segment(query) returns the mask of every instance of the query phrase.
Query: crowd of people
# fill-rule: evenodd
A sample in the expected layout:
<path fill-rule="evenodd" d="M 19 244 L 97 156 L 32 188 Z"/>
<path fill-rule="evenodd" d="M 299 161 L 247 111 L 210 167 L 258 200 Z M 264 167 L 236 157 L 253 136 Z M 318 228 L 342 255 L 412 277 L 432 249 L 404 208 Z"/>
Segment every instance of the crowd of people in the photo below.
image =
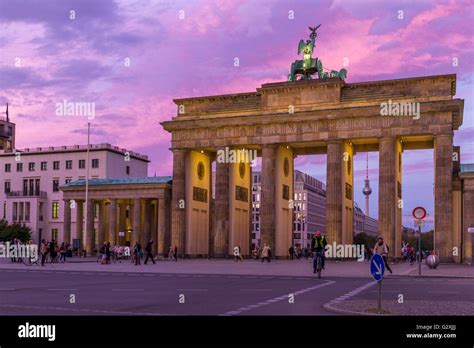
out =
<path fill-rule="evenodd" d="M 52 264 L 60 262 L 66 262 L 66 257 L 72 257 L 72 247 L 69 243 L 63 242 L 59 245 L 54 239 L 48 242 L 44 239 L 42 239 L 40 246 L 41 264 L 43 267 L 46 262 L 49 256 L 49 262 Z"/>
<path fill-rule="evenodd" d="M 155 265 L 154 242 L 151 238 L 147 242 L 144 249 L 139 241 L 134 242 L 133 247 L 115 245 L 113 247 L 110 242 L 104 242 L 97 251 L 99 255 L 98 260 L 102 265 L 110 264 L 112 259 L 114 261 L 125 259 L 129 260 L 136 265 L 141 265 L 143 257 L 145 266 L 150 261 Z M 316 271 L 316 260 L 319 255 L 323 270 L 325 265 L 325 254 L 327 243 L 325 236 L 318 231 L 314 235 L 311 241 L 310 247 L 301 249 L 299 245 L 291 246 L 288 250 L 288 258 L 291 260 L 303 258 L 307 259 L 312 257 L 314 271 Z M 69 243 L 63 242 L 59 245 L 54 239 L 50 241 L 42 240 L 39 248 L 41 263 L 42 267 L 47 263 L 66 262 L 66 257 L 72 257 L 73 249 Z M 366 260 L 369 260 L 373 254 L 378 254 L 382 256 L 386 268 L 391 274 L 392 271 L 388 263 L 389 246 L 384 241 L 382 237 L 378 237 L 374 248 L 365 247 L 364 251 Z M 257 260 L 270 262 L 273 257 L 272 250 L 268 244 L 264 243 L 262 248 L 257 244 L 251 252 L 251 257 Z M 418 253 L 416 249 L 407 243 L 402 246 L 402 258 L 411 264 L 417 261 L 421 256 L 421 260 L 426 256 L 422 253 Z M 170 246 L 167 254 L 163 259 L 178 261 L 178 249 L 176 245 Z M 244 259 L 242 254 L 240 245 L 236 245 L 233 249 L 234 260 L 242 262 Z M 21 241 L 15 238 L 9 243 L 12 245 L 22 245 Z M 22 262 L 22 258 L 12 257 L 11 262 Z"/>

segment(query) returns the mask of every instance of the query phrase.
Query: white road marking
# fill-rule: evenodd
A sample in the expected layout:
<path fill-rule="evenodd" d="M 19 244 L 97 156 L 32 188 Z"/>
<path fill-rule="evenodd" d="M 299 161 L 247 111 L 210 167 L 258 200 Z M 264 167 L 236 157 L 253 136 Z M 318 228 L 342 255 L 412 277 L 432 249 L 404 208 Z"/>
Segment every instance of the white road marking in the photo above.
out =
<path fill-rule="evenodd" d="M 365 290 L 377 284 L 377 282 L 373 281 L 369 283 L 368 283 L 353 290 L 337 298 L 330 301 L 329 304 L 331 304 L 341 302 L 348 299 L 348 298 L 352 297 Z"/>
<path fill-rule="evenodd" d="M 66 311 L 78 312 L 93 313 L 105 314 L 128 315 L 141 315 L 146 316 L 167 315 L 173 315 L 171 314 L 156 313 L 140 312 L 118 311 L 103 310 L 91 309 L 84 308 L 82 309 L 70 307 L 56 307 L 38 306 L 20 305 L 0 304 L 0 307 L 9 308 L 25 309 L 44 310 L 51 311 L 49 310 Z"/>
<path fill-rule="evenodd" d="M 433 293 L 448 294 L 458 294 L 461 292 L 457 292 L 443 291 L 429 291 L 429 293 Z"/>
<path fill-rule="evenodd" d="M 258 303 L 253 305 L 245 306 L 247 307 L 242 307 L 236 310 L 229 311 L 223 314 L 220 315 L 223 316 L 227 316 L 236 315 L 246 311 L 252 310 L 252 309 L 272 304 L 273 303 L 287 299 L 290 293 L 288 294 L 277 297 L 264 301 Z M 298 293 L 299 294 L 305 293 L 326 286 L 331 285 L 336 283 L 337 282 L 333 281 L 328 280 L 321 284 L 299 290 Z M 290 294 L 296 295 L 296 294 L 297 293 L 293 292 Z"/>

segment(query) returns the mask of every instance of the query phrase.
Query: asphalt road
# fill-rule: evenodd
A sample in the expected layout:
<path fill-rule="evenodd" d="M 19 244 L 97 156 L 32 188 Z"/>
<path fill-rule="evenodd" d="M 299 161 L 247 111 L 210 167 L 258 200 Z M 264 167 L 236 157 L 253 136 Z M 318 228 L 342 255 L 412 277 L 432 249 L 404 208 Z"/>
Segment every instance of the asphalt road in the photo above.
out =
<path fill-rule="evenodd" d="M 368 278 L 331 278 L 317 279 L 313 277 L 306 277 L 242 275 L 127 273 L 111 272 L 0 270 L 0 315 L 333 315 L 337 314 L 322 307 L 326 303 L 351 293 L 349 297 L 365 299 L 376 299 L 376 287 L 369 287 L 359 292 L 355 290 L 371 282 Z M 384 297 L 391 296 L 395 298 L 401 290 L 406 298 L 444 298 L 448 296 L 465 301 L 474 301 L 472 290 L 472 280 L 462 279 L 417 279 L 400 277 L 387 279 L 384 284 Z M 75 303 L 70 303 L 72 293 L 75 297 Z"/>

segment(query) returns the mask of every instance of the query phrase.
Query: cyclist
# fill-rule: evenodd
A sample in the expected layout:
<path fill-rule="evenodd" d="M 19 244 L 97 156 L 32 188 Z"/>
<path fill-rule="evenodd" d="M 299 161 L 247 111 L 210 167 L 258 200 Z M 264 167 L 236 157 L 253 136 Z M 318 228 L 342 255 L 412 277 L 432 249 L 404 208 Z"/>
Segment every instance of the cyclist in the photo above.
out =
<path fill-rule="evenodd" d="M 327 244 L 326 238 L 322 235 L 320 231 L 317 231 L 313 237 L 311 243 L 311 249 L 313 252 L 313 273 L 317 273 L 317 262 L 318 254 L 321 258 L 321 265 L 322 269 L 324 269 L 325 263 L 325 248 Z"/>

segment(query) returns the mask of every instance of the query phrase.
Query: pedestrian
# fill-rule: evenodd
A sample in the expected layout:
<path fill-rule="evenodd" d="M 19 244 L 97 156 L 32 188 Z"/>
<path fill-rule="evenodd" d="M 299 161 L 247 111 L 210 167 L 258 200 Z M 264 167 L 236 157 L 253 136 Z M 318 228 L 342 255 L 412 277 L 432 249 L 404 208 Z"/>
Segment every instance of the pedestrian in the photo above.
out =
<path fill-rule="evenodd" d="M 320 231 L 317 231 L 313 237 L 311 243 L 311 249 L 313 253 L 313 273 L 317 273 L 317 264 L 318 256 L 320 256 L 321 260 L 321 268 L 324 269 L 325 265 L 325 253 L 326 249 L 327 241 L 324 235 L 322 235 Z"/>
<path fill-rule="evenodd" d="M 173 258 L 174 250 L 173 246 L 170 246 L 168 253 L 168 261 L 171 261 Z"/>
<path fill-rule="evenodd" d="M 64 242 L 62 242 L 59 250 L 60 254 L 60 261 L 66 262 L 66 243 Z"/>
<path fill-rule="evenodd" d="M 393 273 L 390 267 L 389 266 L 387 258 L 389 249 L 388 245 L 384 243 L 384 241 L 382 237 L 377 237 L 377 242 L 373 249 L 373 253 L 381 255 L 383 259 L 385 266 L 390 273 Z"/>
<path fill-rule="evenodd" d="M 104 242 L 100 248 L 99 250 L 99 254 L 101 262 L 101 264 L 105 264 L 106 262 L 106 242 Z"/>
<path fill-rule="evenodd" d="M 301 251 L 299 246 L 297 246 L 299 245 L 295 246 L 294 250 L 294 254 L 297 259 L 299 260 L 301 256 Z"/>
<path fill-rule="evenodd" d="M 289 253 L 289 259 L 292 260 L 294 259 L 294 250 L 293 246 L 290 246 L 289 251 L 288 249 Z"/>
<path fill-rule="evenodd" d="M 154 256 L 152 252 L 152 247 L 154 242 L 152 238 L 150 238 L 146 245 L 145 249 L 146 255 L 146 257 L 144 263 L 146 265 L 149 258 L 150 258 L 154 265 L 155 263 Z"/>
<path fill-rule="evenodd" d="M 55 264 L 54 263 L 56 260 L 57 255 L 57 251 L 56 246 L 57 246 L 55 241 L 54 239 L 50 242 L 49 247 L 49 252 L 51 260 L 51 264 Z"/>
<path fill-rule="evenodd" d="M 41 258 L 41 266 L 44 266 L 45 261 L 47 256 L 48 250 L 48 246 L 46 241 L 44 240 L 46 239 L 42 239 L 40 248 Z"/>
<path fill-rule="evenodd" d="M 106 264 L 110 264 L 111 252 L 111 246 L 110 242 L 107 242 L 105 248 L 105 256 Z"/>
<path fill-rule="evenodd" d="M 176 245 L 175 244 L 173 251 L 173 257 L 176 262 L 178 261 L 177 257 L 178 251 L 178 249 Z"/>
<path fill-rule="evenodd" d="M 270 247 L 266 244 L 264 244 L 262 251 L 261 260 L 262 258 L 261 262 L 264 262 L 265 258 L 270 263 L 271 251 Z"/>
<path fill-rule="evenodd" d="M 137 265 L 141 265 L 141 255 L 143 254 L 142 249 L 142 247 L 138 241 L 136 241 L 134 246 L 133 247 L 133 258 L 135 261 L 135 266 Z"/>
<path fill-rule="evenodd" d="M 141 265 L 141 257 L 143 253 L 142 250 L 142 248 L 139 242 L 137 240 L 134 245 L 134 255 L 135 265 Z"/>

